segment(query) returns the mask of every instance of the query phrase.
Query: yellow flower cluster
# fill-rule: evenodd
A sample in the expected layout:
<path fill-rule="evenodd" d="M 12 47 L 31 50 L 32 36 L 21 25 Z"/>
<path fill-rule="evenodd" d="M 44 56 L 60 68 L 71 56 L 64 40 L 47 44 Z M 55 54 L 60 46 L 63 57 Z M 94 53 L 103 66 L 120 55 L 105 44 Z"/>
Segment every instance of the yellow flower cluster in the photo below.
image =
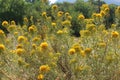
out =
<path fill-rule="evenodd" d="M 37 29 L 35 25 L 31 25 L 28 29 L 30 33 L 33 33 L 37 31 Z"/>
<path fill-rule="evenodd" d="M 43 12 L 42 15 L 43 17 L 47 17 L 47 13 L 45 12 Z"/>
<path fill-rule="evenodd" d="M 85 19 L 84 15 L 80 14 L 78 17 L 78 20 L 84 20 Z"/>
<path fill-rule="evenodd" d="M 48 43 L 46 42 L 42 42 L 40 45 L 40 46 L 42 50 L 46 50 L 48 47 Z"/>
<path fill-rule="evenodd" d="M 16 53 L 19 55 L 23 55 L 21 54 L 25 53 L 25 50 L 21 48 L 17 48 L 19 49 L 16 49 Z"/>
<path fill-rule="evenodd" d="M 75 52 L 76 52 L 74 48 L 72 48 L 67 52 L 71 55 L 75 54 Z"/>
<path fill-rule="evenodd" d="M 120 34 L 116 31 L 115 31 L 111 33 L 112 37 L 113 38 L 117 38 L 119 35 Z"/>
<path fill-rule="evenodd" d="M 57 33 L 58 34 L 62 34 L 65 33 L 61 30 L 58 30 Z"/>
<path fill-rule="evenodd" d="M 20 36 L 19 35 L 18 40 L 19 43 L 23 43 L 28 40 L 27 39 L 25 36 L 24 36 Z"/>
<path fill-rule="evenodd" d="M 2 26 L 6 27 L 10 24 L 6 21 L 3 21 L 2 24 Z"/>
<path fill-rule="evenodd" d="M 44 65 L 40 66 L 39 70 L 42 72 L 46 72 L 50 71 L 50 67 L 47 65 Z"/>
<path fill-rule="evenodd" d="M 63 12 L 61 11 L 60 10 L 57 14 L 58 17 L 62 17 L 63 16 Z"/>
<path fill-rule="evenodd" d="M 4 31 L 2 30 L 0 30 L 0 36 L 1 38 L 5 36 Z"/>
<path fill-rule="evenodd" d="M 57 5 L 53 5 L 52 8 L 52 10 L 55 10 L 59 7 Z"/>
<path fill-rule="evenodd" d="M 0 52 L 5 50 L 5 46 L 2 44 L 0 44 Z"/>
<path fill-rule="evenodd" d="M 43 80 L 44 79 L 44 75 L 43 74 L 39 74 L 37 79 L 39 80 Z"/>

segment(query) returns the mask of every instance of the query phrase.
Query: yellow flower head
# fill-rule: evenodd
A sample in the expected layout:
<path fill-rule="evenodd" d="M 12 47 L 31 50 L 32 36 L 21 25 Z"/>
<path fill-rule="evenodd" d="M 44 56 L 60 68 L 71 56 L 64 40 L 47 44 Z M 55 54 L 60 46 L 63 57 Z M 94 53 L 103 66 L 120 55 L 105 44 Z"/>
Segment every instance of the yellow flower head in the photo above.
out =
<path fill-rule="evenodd" d="M 85 19 L 84 15 L 80 14 L 78 17 L 78 20 L 84 20 Z"/>
<path fill-rule="evenodd" d="M 75 63 L 78 61 L 74 58 L 69 61 L 70 64 Z"/>
<path fill-rule="evenodd" d="M 105 16 L 105 13 L 102 9 L 100 13 L 102 16 Z"/>
<path fill-rule="evenodd" d="M 76 52 L 80 52 L 81 49 L 82 51 L 82 47 L 78 44 L 75 44 L 71 47 L 74 48 Z"/>
<path fill-rule="evenodd" d="M 5 37 L 4 31 L 2 30 L 0 30 L 0 37 Z"/>
<path fill-rule="evenodd" d="M 45 75 L 39 74 L 37 79 L 39 80 L 43 80 L 44 76 Z"/>
<path fill-rule="evenodd" d="M 58 17 L 61 17 L 63 14 L 62 10 L 61 12 L 60 10 L 57 14 Z"/>
<path fill-rule="evenodd" d="M 80 30 L 80 33 L 81 37 L 88 36 L 92 33 L 88 30 Z"/>
<path fill-rule="evenodd" d="M 19 36 L 18 38 L 18 42 L 21 43 L 27 41 L 27 38 L 23 36 Z"/>
<path fill-rule="evenodd" d="M 29 32 L 33 33 L 37 31 L 37 29 L 35 25 L 33 25 L 28 28 Z"/>
<path fill-rule="evenodd" d="M 120 7 L 119 5 L 115 11 L 115 16 L 118 18 L 120 18 L 119 15 L 120 17 Z"/>
<path fill-rule="evenodd" d="M 55 10 L 59 7 L 57 5 L 53 5 L 52 8 L 54 10 Z"/>
<path fill-rule="evenodd" d="M 45 17 L 47 17 L 47 13 L 46 12 L 42 12 L 42 16 Z"/>
<path fill-rule="evenodd" d="M 48 72 L 50 69 L 51 68 L 47 65 L 44 65 L 40 66 L 39 70 L 42 72 Z"/>
<path fill-rule="evenodd" d="M 92 14 L 92 18 L 96 18 L 96 15 L 98 14 L 94 13 Z"/>
<path fill-rule="evenodd" d="M 34 37 L 32 41 L 35 42 L 41 41 L 40 40 L 40 38 L 38 37 Z"/>
<path fill-rule="evenodd" d="M 16 48 L 18 49 L 21 48 L 22 50 L 23 46 L 22 44 L 18 44 Z"/>
<path fill-rule="evenodd" d="M 109 12 L 109 8 L 105 8 L 105 12 L 108 13 Z"/>
<path fill-rule="evenodd" d="M 92 49 L 90 48 L 86 48 L 85 51 L 86 54 L 88 54 L 92 52 Z"/>
<path fill-rule="evenodd" d="M 67 52 L 71 55 L 75 54 L 75 52 L 76 52 L 74 48 L 72 48 Z"/>
<path fill-rule="evenodd" d="M 80 51 L 81 56 L 85 57 L 86 55 L 85 51 L 83 50 Z"/>
<path fill-rule="evenodd" d="M 116 24 L 112 24 L 111 27 L 113 29 L 117 28 L 116 27 Z"/>
<path fill-rule="evenodd" d="M 32 44 L 32 48 L 35 49 L 37 48 L 36 44 Z"/>
<path fill-rule="evenodd" d="M 102 18 L 102 15 L 100 14 L 96 14 L 97 19 L 98 18 Z"/>
<path fill-rule="evenodd" d="M 54 27 L 56 26 L 56 23 L 54 22 L 53 21 L 51 25 Z"/>
<path fill-rule="evenodd" d="M 69 16 L 69 13 L 67 12 L 66 11 L 65 16 Z"/>
<path fill-rule="evenodd" d="M 25 50 L 21 48 L 17 48 L 19 49 L 16 49 L 16 53 L 19 55 L 23 54 L 25 51 Z"/>
<path fill-rule="evenodd" d="M 5 27 L 9 25 L 7 21 L 3 21 L 2 23 L 2 27 L 3 26 Z"/>
<path fill-rule="evenodd" d="M 113 32 L 112 33 L 112 38 L 117 38 L 119 35 L 120 34 L 116 31 L 115 31 Z"/>
<path fill-rule="evenodd" d="M 62 30 L 58 30 L 57 33 L 58 34 L 63 34 L 63 31 Z"/>
<path fill-rule="evenodd" d="M 16 25 L 15 21 L 11 21 L 11 25 Z"/>
<path fill-rule="evenodd" d="M 18 32 L 14 32 L 14 35 L 17 36 L 18 34 Z"/>
<path fill-rule="evenodd" d="M 101 6 L 101 10 L 106 10 L 104 9 L 109 8 L 108 4 L 104 4 Z"/>
<path fill-rule="evenodd" d="M 27 17 L 25 17 L 23 18 L 24 22 L 28 22 L 28 21 Z"/>
<path fill-rule="evenodd" d="M 40 45 L 41 48 L 43 49 L 47 49 L 48 47 L 48 43 L 46 42 L 42 42 Z"/>
<path fill-rule="evenodd" d="M 93 24 L 87 24 L 86 27 L 87 30 L 92 31 L 96 26 Z"/>
<path fill-rule="evenodd" d="M 72 16 L 67 16 L 67 19 L 70 20 L 72 19 Z"/>
<path fill-rule="evenodd" d="M 65 26 L 71 26 L 71 22 L 68 20 L 66 20 L 62 22 L 62 25 Z"/>
<path fill-rule="evenodd" d="M 5 50 L 5 46 L 2 44 L 0 44 L 0 52 Z"/>

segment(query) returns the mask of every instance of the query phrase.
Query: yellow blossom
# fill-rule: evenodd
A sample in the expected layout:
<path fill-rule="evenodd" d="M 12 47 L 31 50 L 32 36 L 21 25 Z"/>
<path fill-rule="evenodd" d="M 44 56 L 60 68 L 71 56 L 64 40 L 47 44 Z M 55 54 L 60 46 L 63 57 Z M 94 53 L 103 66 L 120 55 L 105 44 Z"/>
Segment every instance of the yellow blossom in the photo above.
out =
<path fill-rule="evenodd" d="M 63 14 L 62 10 L 61 12 L 60 10 L 57 14 L 58 17 L 61 17 Z"/>
<path fill-rule="evenodd" d="M 59 7 L 57 5 L 53 5 L 52 8 L 54 10 L 55 10 Z"/>
<path fill-rule="evenodd" d="M 112 24 L 111 27 L 113 29 L 117 28 L 116 27 L 116 24 Z"/>
<path fill-rule="evenodd" d="M 74 48 L 76 52 L 80 52 L 81 49 L 82 51 L 82 47 L 78 44 L 75 44 L 71 47 Z"/>
<path fill-rule="evenodd" d="M 66 11 L 65 16 L 69 16 L 69 13 L 67 12 Z"/>
<path fill-rule="evenodd" d="M 2 37 L 5 37 L 5 34 L 3 30 L 0 30 L 0 36 L 2 40 Z"/>
<path fill-rule="evenodd" d="M 71 26 L 71 22 L 68 20 L 66 20 L 62 22 L 62 25 L 65 26 Z"/>
<path fill-rule="evenodd" d="M 42 16 L 45 17 L 47 17 L 47 13 L 46 12 L 42 12 Z"/>
<path fill-rule="evenodd" d="M 4 27 L 8 26 L 8 22 L 7 21 L 3 21 L 2 23 L 2 27 L 3 25 Z"/>
<path fill-rule="evenodd" d="M 44 65 L 40 66 L 39 70 L 42 72 L 48 72 L 50 69 L 51 68 L 47 65 Z"/>
<path fill-rule="evenodd" d="M 88 54 L 92 52 L 92 49 L 90 48 L 86 48 L 85 51 L 86 54 Z"/>
<path fill-rule="evenodd" d="M 32 44 L 32 48 L 35 49 L 37 48 L 37 45 L 36 44 Z"/>
<path fill-rule="evenodd" d="M 98 18 L 102 18 L 102 15 L 100 14 L 96 14 L 97 19 Z"/>
<path fill-rule="evenodd" d="M 72 16 L 67 16 L 67 19 L 70 20 L 72 19 Z"/>
<path fill-rule="evenodd" d="M 119 5 L 115 11 L 115 16 L 118 18 L 120 18 L 119 15 L 120 17 L 120 7 Z"/>
<path fill-rule="evenodd" d="M 87 24 L 86 27 L 87 30 L 92 31 L 96 26 L 93 24 Z"/>
<path fill-rule="evenodd" d="M 63 31 L 62 30 L 58 30 L 57 33 L 58 34 L 63 34 Z"/>
<path fill-rule="evenodd" d="M 51 25 L 54 27 L 56 26 L 56 23 L 54 22 L 53 21 Z"/>
<path fill-rule="evenodd" d="M 74 48 L 72 48 L 67 52 L 71 55 L 75 54 L 75 52 L 76 52 Z"/>
<path fill-rule="evenodd" d="M 27 41 L 27 38 L 24 36 L 19 36 L 18 38 L 18 42 L 21 43 Z"/>
<path fill-rule="evenodd" d="M 81 56 L 85 57 L 86 55 L 85 51 L 83 50 L 80 51 Z"/>
<path fill-rule="evenodd" d="M 32 41 L 35 42 L 41 41 L 40 40 L 40 38 L 38 37 L 34 37 Z"/>
<path fill-rule="evenodd" d="M 16 53 L 19 55 L 23 54 L 25 51 L 25 50 L 21 48 L 17 48 L 19 49 L 16 49 Z"/>
<path fill-rule="evenodd" d="M 104 18 L 105 14 L 105 13 L 102 9 L 100 13 Z"/>
<path fill-rule="evenodd" d="M 115 31 L 110 34 L 112 34 L 112 38 L 117 38 L 119 35 L 120 34 L 116 31 Z"/>
<path fill-rule="evenodd" d="M 29 32 L 33 33 L 37 31 L 37 29 L 35 25 L 32 25 L 28 28 Z"/>
<path fill-rule="evenodd" d="M 24 19 L 24 23 L 25 21 L 27 24 L 28 20 L 27 17 L 24 17 L 23 21 Z"/>
<path fill-rule="evenodd" d="M 42 42 L 40 45 L 41 48 L 43 49 L 47 49 L 48 47 L 48 43 L 46 42 Z"/>
<path fill-rule="evenodd" d="M 18 32 L 14 32 L 14 35 L 17 36 L 18 34 Z"/>
<path fill-rule="evenodd" d="M 11 22 L 11 25 L 16 25 L 15 21 L 13 19 Z"/>
<path fill-rule="evenodd" d="M 84 20 L 85 19 L 84 15 L 80 14 L 78 17 L 78 20 Z"/>
<path fill-rule="evenodd" d="M 5 50 L 5 46 L 2 44 L 0 44 L 0 52 Z"/>
<path fill-rule="evenodd" d="M 87 36 L 88 36 L 92 33 L 88 30 L 80 30 L 80 34 L 82 37 Z"/>
<path fill-rule="evenodd" d="M 43 80 L 44 76 L 43 74 L 39 74 L 37 79 L 39 80 Z"/>
<path fill-rule="evenodd" d="M 16 48 L 19 49 L 19 48 L 23 48 L 23 45 L 22 44 L 18 44 Z"/>

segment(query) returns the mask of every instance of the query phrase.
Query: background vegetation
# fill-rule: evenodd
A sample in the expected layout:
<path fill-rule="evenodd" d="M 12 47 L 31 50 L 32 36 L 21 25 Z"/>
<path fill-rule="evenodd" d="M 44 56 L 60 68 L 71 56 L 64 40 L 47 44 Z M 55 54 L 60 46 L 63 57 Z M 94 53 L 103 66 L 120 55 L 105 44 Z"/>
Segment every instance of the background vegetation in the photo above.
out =
<path fill-rule="evenodd" d="M 36 22 L 38 18 L 39 19 L 41 15 L 40 13 L 44 11 L 45 11 L 49 14 L 47 15 L 51 15 L 51 11 L 50 6 L 53 4 L 48 4 L 50 3 L 46 0 L 47 2 L 43 4 L 43 3 L 41 2 L 45 0 L 18 0 L 20 1 L 14 0 L 0 0 L 0 25 L 2 21 L 6 20 L 8 21 L 15 20 L 17 24 L 23 24 L 23 19 L 24 17 L 31 18 L 29 17 L 34 16 L 34 22 Z M 79 31 L 81 28 L 76 19 L 77 17 L 75 16 L 80 14 L 78 13 L 84 14 L 85 18 L 90 18 L 92 15 L 92 13 L 96 13 L 97 12 L 98 14 L 101 5 L 106 3 L 103 1 L 89 0 L 86 2 L 83 1 L 85 0 L 76 0 L 76 2 L 74 3 L 65 2 L 61 3 L 55 3 L 59 6 L 59 10 L 63 11 L 68 12 L 71 14 L 72 18 L 72 28 L 71 26 L 72 30 L 71 33 L 75 35 L 75 36 L 79 36 Z M 112 4 L 108 5 L 110 6 L 110 12 L 108 20 L 108 25 L 107 23 L 106 28 L 108 28 L 111 24 L 115 22 L 115 13 L 114 13 L 117 6 L 118 5 Z"/>

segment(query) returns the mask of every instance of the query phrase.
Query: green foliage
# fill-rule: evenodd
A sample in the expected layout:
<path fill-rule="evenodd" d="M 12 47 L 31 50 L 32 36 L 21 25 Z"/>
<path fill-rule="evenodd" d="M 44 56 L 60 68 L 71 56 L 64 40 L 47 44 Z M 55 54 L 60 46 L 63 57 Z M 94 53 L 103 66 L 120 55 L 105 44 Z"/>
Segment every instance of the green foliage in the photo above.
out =
<path fill-rule="evenodd" d="M 7 21 L 11 20 L 15 20 L 17 22 L 22 23 L 22 19 L 24 14 L 25 16 L 26 6 L 25 1 L 21 0 L 0 0 L 0 19 L 1 21 L 5 20 L 9 20 Z"/>

